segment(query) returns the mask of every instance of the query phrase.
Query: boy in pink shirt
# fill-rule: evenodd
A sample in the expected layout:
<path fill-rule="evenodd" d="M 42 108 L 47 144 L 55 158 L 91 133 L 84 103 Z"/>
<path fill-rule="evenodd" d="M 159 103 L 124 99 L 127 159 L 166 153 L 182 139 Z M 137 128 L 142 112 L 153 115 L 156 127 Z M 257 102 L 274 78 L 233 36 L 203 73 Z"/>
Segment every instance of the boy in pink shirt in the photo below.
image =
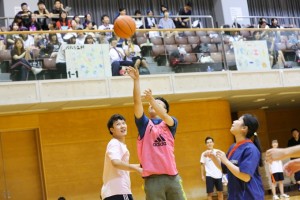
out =
<path fill-rule="evenodd" d="M 129 164 L 129 159 L 130 155 L 125 143 L 125 137 L 127 134 L 127 125 L 125 119 L 122 115 L 116 114 L 109 119 L 107 126 L 110 133 L 113 137 L 110 141 L 107 146 L 104 163 L 103 178 L 103 185 L 101 191 L 101 196 L 103 200 L 133 200 L 131 189 L 131 185 L 129 173 L 131 171 L 135 171 L 142 174 L 142 169 L 139 164 Z"/>
<path fill-rule="evenodd" d="M 144 91 L 144 99 L 149 102 L 149 110 L 150 119 L 144 113 L 141 97 L 140 90 L 139 73 L 137 69 L 129 66 L 127 69 L 128 74 L 134 81 L 134 89 L 133 93 L 134 103 L 134 111 L 136 124 L 139 133 L 138 140 L 138 155 L 143 171 L 142 175 L 145 181 L 145 191 L 147 200 L 187 200 L 181 184 L 182 180 L 178 173 L 176 166 L 174 152 L 174 138 L 178 124 L 177 119 L 168 115 L 169 105 L 167 101 L 161 97 L 153 98 L 151 89 L 149 89 Z"/>

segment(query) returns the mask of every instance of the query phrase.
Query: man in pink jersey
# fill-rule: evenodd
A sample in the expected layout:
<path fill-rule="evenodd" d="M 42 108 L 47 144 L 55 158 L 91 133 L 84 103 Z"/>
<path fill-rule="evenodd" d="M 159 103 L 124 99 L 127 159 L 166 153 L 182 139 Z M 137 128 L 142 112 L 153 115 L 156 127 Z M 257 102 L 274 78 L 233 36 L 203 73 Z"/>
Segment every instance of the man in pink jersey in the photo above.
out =
<path fill-rule="evenodd" d="M 129 174 L 130 171 L 134 171 L 139 173 L 143 173 L 141 167 L 137 164 L 129 164 L 129 157 L 130 155 L 125 143 L 125 137 L 127 134 L 127 125 L 124 117 L 118 114 L 114 114 L 109 120 L 107 124 L 108 129 L 113 138 L 110 141 L 107 146 L 104 163 L 103 178 L 103 185 L 101 191 L 101 196 L 103 200 L 133 200 L 131 189 L 131 184 Z"/>
<path fill-rule="evenodd" d="M 182 182 L 181 178 L 178 174 L 175 161 L 174 150 L 174 138 L 178 124 L 177 119 L 168 115 L 169 105 L 167 101 L 161 97 L 153 98 L 151 89 L 145 90 L 144 95 L 145 100 L 149 102 L 149 108 L 148 110 L 150 117 L 149 119 L 144 113 L 143 107 L 141 99 L 140 88 L 139 73 L 137 69 L 132 67 L 128 67 L 127 71 L 129 75 L 134 81 L 134 92 L 133 90 L 135 122 L 139 133 L 137 145 L 138 145 L 138 155 L 143 171 L 142 175 L 145 181 L 145 191 L 147 200 L 186 200 L 185 194 L 183 190 L 181 182 Z"/>

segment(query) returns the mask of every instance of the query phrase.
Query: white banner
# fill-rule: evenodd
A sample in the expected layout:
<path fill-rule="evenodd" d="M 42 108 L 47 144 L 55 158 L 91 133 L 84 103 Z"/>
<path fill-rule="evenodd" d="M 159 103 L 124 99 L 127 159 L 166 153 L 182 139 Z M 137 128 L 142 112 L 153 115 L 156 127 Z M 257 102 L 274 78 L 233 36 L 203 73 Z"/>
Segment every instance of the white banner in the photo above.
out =
<path fill-rule="evenodd" d="M 67 71 L 67 75 L 68 79 L 87 78 L 97 78 L 107 76 L 112 76 L 111 69 L 110 59 L 109 54 L 109 44 L 93 44 L 91 45 L 67 45 L 65 51 L 66 55 Z"/>
<path fill-rule="evenodd" d="M 271 69 L 270 65 L 269 54 L 266 41 L 238 41 L 233 43 L 235 56 L 237 68 L 240 71 L 248 71 L 265 70 L 269 70 Z"/>

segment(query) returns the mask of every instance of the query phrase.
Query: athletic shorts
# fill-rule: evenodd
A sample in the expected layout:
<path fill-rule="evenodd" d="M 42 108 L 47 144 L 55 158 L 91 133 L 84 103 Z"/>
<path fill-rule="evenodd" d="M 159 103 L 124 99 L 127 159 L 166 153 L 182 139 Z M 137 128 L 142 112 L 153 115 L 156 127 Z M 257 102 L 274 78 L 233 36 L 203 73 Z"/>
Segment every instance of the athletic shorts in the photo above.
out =
<path fill-rule="evenodd" d="M 296 181 L 300 181 L 300 171 L 296 172 L 295 171 L 294 177 Z"/>
<path fill-rule="evenodd" d="M 130 194 L 125 194 L 123 195 L 116 195 L 105 198 L 104 200 L 133 200 L 133 196 Z"/>
<path fill-rule="evenodd" d="M 214 189 L 215 186 L 216 190 L 220 192 L 224 190 L 223 189 L 222 178 L 218 179 L 215 179 L 209 176 L 206 176 L 206 185 L 207 193 L 213 193 Z"/>
<path fill-rule="evenodd" d="M 279 173 L 274 173 L 273 172 L 272 177 L 273 175 L 272 182 L 274 182 L 274 180 L 277 182 L 279 181 L 283 181 L 284 180 L 284 176 L 282 172 L 277 172 Z M 273 177 L 274 179 L 273 181 L 273 179 Z"/>
<path fill-rule="evenodd" d="M 152 175 L 144 178 L 145 182 L 145 187 L 144 187 L 146 195 L 146 199 L 149 200 L 159 200 L 163 199 L 174 200 L 187 200 L 182 186 L 182 181 L 180 176 L 178 175 L 170 176 L 172 175 Z"/>

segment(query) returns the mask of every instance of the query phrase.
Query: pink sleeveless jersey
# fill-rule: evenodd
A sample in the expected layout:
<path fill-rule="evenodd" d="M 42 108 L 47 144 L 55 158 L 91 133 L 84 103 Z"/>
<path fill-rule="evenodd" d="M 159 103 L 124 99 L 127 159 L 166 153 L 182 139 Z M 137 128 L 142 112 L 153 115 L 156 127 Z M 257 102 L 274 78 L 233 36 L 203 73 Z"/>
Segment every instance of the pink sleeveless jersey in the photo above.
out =
<path fill-rule="evenodd" d="M 143 173 L 142 176 L 145 177 L 152 175 L 158 175 L 162 174 L 173 175 L 177 175 L 178 173 L 176 166 L 174 152 L 174 138 L 166 123 L 163 121 L 156 125 L 149 119 L 149 122 L 147 126 L 145 134 L 143 139 L 137 141 L 138 151 L 138 156 L 143 169 Z"/>

